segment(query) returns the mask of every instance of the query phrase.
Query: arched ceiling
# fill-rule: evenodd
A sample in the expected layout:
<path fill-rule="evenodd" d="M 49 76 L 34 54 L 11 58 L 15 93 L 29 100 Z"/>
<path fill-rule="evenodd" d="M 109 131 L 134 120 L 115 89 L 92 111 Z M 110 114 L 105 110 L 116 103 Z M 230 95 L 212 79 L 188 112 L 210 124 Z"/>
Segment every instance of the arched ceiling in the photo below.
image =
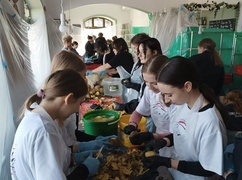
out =
<path fill-rule="evenodd" d="M 94 4 L 114 4 L 128 7 L 132 8 L 146 12 L 153 12 L 162 11 L 164 8 L 177 7 L 183 4 L 194 2 L 200 3 L 204 3 L 208 0 L 122 0 L 123 1 L 117 0 L 63 0 L 63 3 L 64 11 L 70 9 L 70 1 L 71 3 L 71 9 L 76 8 L 82 6 Z M 59 14 L 61 13 L 61 8 L 60 6 L 61 0 L 25 0 L 29 5 L 30 8 L 42 8 L 42 4 L 45 8 L 47 12 L 51 17 L 55 18 L 59 18 Z M 229 0 L 230 3 L 236 3 L 240 0 Z M 222 0 L 216 0 L 217 3 L 224 1 Z"/>
<path fill-rule="evenodd" d="M 174 0 L 125 0 L 119 1 L 121 0 L 63 0 L 63 5 L 64 11 L 70 9 L 70 1 L 71 1 L 71 9 L 76 8 L 82 6 L 93 4 L 104 4 L 102 3 L 109 4 L 113 4 L 120 5 L 133 8 L 136 9 L 146 12 L 153 12 L 161 10 L 165 7 L 177 7 L 181 4 L 187 3 L 188 0 L 178 0 L 180 1 Z M 55 18 L 59 18 L 59 14 L 61 13 L 61 5 L 60 7 L 61 0 L 41 0 L 42 2 L 43 6 L 45 6 L 47 12 L 51 17 Z M 33 4 L 40 0 L 27 0 L 28 3 Z"/>

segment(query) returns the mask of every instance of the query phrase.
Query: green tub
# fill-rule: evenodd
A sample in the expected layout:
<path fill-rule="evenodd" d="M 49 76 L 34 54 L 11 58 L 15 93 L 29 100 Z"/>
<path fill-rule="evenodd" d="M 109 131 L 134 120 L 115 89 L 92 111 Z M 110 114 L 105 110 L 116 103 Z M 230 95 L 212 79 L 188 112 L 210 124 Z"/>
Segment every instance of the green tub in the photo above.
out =
<path fill-rule="evenodd" d="M 102 136 L 117 135 L 118 129 L 119 115 L 120 114 L 116 112 L 111 110 L 95 110 L 87 113 L 83 115 L 84 129 L 85 133 L 91 135 L 97 136 L 102 135 Z"/>

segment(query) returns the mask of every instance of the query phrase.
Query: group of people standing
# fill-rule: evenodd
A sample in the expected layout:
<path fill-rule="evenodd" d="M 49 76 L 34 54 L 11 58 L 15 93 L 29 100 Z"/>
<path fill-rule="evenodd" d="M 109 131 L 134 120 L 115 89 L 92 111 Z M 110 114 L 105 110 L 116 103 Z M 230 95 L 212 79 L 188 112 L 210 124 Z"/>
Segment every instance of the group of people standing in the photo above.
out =
<path fill-rule="evenodd" d="M 131 143 L 137 145 L 142 145 L 147 149 L 156 151 L 157 155 L 143 158 L 143 163 L 149 170 L 139 178 L 144 179 L 155 179 L 157 175 L 156 171 L 161 165 L 164 171 L 169 172 L 173 178 L 178 180 L 197 179 L 210 179 L 223 177 L 223 155 L 227 142 L 226 128 L 229 123 L 228 113 L 218 98 L 222 93 L 224 70 L 222 61 L 215 49 L 216 44 L 209 38 L 203 39 L 198 46 L 199 54 L 188 59 L 180 56 L 169 58 L 163 55 L 159 41 L 155 38 L 150 37 L 146 34 L 141 33 L 134 36 L 131 40 L 131 44 L 134 54 L 130 54 L 128 46 L 123 38 L 116 38 L 109 48 L 105 39 L 96 40 L 95 49 L 105 56 L 111 48 L 114 54 L 109 61 L 102 61 L 101 66 L 91 71 L 87 71 L 85 64 L 72 49 L 67 37 L 64 49 L 54 57 L 52 63 L 51 74 L 39 91 L 26 101 L 22 119 L 17 130 L 11 152 L 11 174 L 13 179 L 68 179 L 72 180 L 79 179 L 86 179 L 96 174 L 101 161 L 92 154 L 103 146 L 107 150 L 113 149 L 112 144 L 107 140 L 111 137 L 93 137 L 77 131 L 76 126 L 76 114 L 79 110 L 80 103 L 84 101 L 88 89 L 83 76 L 94 73 L 106 72 L 111 75 L 118 74 L 125 90 L 125 98 L 122 104 L 115 102 L 115 110 L 124 110 L 131 115 L 129 123 L 124 129 L 124 133 L 129 134 Z M 147 132 L 139 132 L 138 125 L 143 115 L 147 120 Z"/>

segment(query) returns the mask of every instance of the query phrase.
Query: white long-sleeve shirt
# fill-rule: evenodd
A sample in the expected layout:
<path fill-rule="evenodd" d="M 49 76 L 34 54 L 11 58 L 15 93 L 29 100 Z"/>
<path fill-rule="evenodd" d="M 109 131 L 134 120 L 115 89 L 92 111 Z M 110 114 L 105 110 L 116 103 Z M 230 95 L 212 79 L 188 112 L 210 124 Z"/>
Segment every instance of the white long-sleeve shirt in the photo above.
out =
<path fill-rule="evenodd" d="M 42 179 L 51 180 L 56 179 L 61 180 L 65 180 L 66 178 L 65 172 L 66 173 L 70 163 L 70 151 L 65 144 L 57 126 L 54 121 L 49 115 L 41 106 L 36 106 L 37 112 L 30 112 L 26 113 L 17 130 L 15 136 L 11 152 L 10 159 L 11 175 L 13 180 L 44 180 Z"/>

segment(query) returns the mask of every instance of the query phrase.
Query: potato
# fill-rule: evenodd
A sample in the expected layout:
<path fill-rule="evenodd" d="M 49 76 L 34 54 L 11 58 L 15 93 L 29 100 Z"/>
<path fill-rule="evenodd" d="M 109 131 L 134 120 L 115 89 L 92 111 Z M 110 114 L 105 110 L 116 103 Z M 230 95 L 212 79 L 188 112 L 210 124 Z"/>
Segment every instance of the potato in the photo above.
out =
<path fill-rule="evenodd" d="M 95 94 L 95 90 L 90 90 L 89 93 L 91 95 Z"/>
<path fill-rule="evenodd" d="M 86 98 L 89 98 L 90 100 L 90 95 L 88 94 L 87 93 Z"/>
<path fill-rule="evenodd" d="M 146 152 L 145 153 L 145 157 L 150 157 L 155 155 L 155 152 L 153 151 L 148 151 Z"/>
<path fill-rule="evenodd" d="M 100 87 L 100 85 L 95 85 L 94 87 L 95 91 L 99 91 Z"/>
<path fill-rule="evenodd" d="M 99 91 L 101 94 L 104 93 L 104 88 L 101 87 L 99 90 Z"/>

